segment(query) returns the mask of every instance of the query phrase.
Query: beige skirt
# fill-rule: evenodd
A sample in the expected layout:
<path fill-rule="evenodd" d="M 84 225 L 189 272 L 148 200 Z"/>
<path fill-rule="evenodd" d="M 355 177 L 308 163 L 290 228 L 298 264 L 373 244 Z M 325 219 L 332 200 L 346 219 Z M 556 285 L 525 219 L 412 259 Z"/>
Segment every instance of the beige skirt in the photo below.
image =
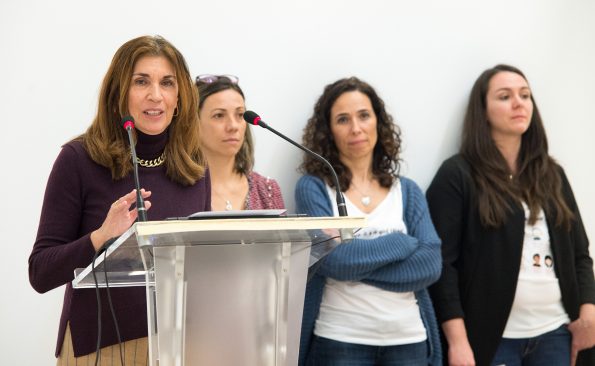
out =
<path fill-rule="evenodd" d="M 122 343 L 122 349 L 124 360 L 126 366 L 147 366 L 149 362 L 148 359 L 148 338 L 144 337 Z M 90 354 L 75 358 L 73 349 L 72 340 L 69 324 L 67 324 L 65 336 L 61 351 L 57 361 L 57 366 L 95 366 L 95 352 Z M 119 344 L 111 345 L 100 349 L 100 361 L 98 364 L 102 366 L 122 366 L 120 357 Z"/>

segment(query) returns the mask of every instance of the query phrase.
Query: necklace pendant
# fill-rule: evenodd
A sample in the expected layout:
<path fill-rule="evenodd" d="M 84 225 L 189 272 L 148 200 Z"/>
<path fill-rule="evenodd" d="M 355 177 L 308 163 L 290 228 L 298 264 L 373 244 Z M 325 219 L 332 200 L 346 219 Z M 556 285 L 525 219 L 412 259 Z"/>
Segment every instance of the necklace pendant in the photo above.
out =
<path fill-rule="evenodd" d="M 368 206 L 370 205 L 371 201 L 371 197 L 369 196 L 362 196 L 361 201 L 362 204 L 367 207 Z"/>
<path fill-rule="evenodd" d="M 231 202 L 228 200 L 226 200 L 225 203 L 226 203 L 225 208 L 226 211 L 231 211 L 233 208 Z"/>

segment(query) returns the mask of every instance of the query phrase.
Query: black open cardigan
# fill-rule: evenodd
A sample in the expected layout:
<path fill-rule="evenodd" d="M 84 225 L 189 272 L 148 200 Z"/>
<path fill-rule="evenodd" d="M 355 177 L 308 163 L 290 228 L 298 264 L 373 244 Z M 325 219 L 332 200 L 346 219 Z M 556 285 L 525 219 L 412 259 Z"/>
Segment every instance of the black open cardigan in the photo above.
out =
<path fill-rule="evenodd" d="M 461 155 L 455 155 L 443 163 L 427 191 L 427 197 L 433 222 L 442 241 L 443 268 L 440 280 L 429 288 L 439 323 L 455 318 L 464 318 L 467 333 L 478 366 L 489 365 L 495 354 L 512 307 L 520 268 L 525 222 L 524 210 L 520 204 L 514 204 L 514 208 L 504 225 L 499 228 L 488 228 L 481 226 L 475 188 L 469 165 Z M 563 305 L 571 320 L 578 319 L 580 304 L 595 303 L 595 283 L 593 273 L 593 262 L 589 255 L 589 243 L 573 193 L 564 171 L 560 168 L 563 196 L 576 218 L 570 230 L 555 226 L 555 212 L 545 212 L 549 231 L 556 272 L 560 285 Z M 595 351 L 591 350 L 580 352 L 578 365 L 595 365 Z M 447 343 L 443 341 L 443 354 L 447 354 Z"/>

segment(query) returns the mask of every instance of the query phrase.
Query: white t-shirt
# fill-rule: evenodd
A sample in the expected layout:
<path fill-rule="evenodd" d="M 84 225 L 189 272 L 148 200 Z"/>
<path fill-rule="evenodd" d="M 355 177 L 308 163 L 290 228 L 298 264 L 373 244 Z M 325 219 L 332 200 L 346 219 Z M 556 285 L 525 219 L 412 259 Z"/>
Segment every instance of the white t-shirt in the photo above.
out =
<path fill-rule="evenodd" d="M 382 346 L 408 344 L 424 341 L 427 337 L 417 301 L 413 292 L 399 293 L 384 290 L 360 282 L 338 281 L 327 277 L 318 318 L 315 324 L 314 335 L 348 343 Z M 396 180 L 386 198 L 369 214 L 363 213 L 346 197 L 347 211 L 354 216 L 367 216 L 369 226 L 359 231 L 355 236 L 361 239 L 371 239 L 397 231 L 407 233 L 407 229 L 403 221 L 403 207 L 400 181 Z M 327 190 L 332 200 L 335 196 L 334 190 L 327 186 Z M 366 245 L 364 240 L 359 245 Z"/>
<path fill-rule="evenodd" d="M 525 211 L 525 231 L 520 269 L 517 287 L 513 304 L 503 335 L 504 338 L 532 338 L 556 329 L 570 320 L 562 305 L 559 282 L 554 271 L 555 264 L 552 253 L 547 223 L 542 209 L 534 225 L 528 223 L 530 212 L 527 206 L 523 203 Z"/>

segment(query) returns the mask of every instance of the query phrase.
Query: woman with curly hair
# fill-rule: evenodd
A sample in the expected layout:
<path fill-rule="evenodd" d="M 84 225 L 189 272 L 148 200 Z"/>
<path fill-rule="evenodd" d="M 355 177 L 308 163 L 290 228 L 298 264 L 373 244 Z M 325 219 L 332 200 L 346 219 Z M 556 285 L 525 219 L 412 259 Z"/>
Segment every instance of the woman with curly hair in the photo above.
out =
<path fill-rule="evenodd" d="M 332 216 L 338 214 L 332 202 L 336 188 L 345 193 L 347 210 L 352 216 L 367 216 L 369 226 L 357 233 L 351 242 L 340 245 L 328 255 L 307 285 L 300 350 L 300 365 L 437 365 L 441 363 L 438 329 L 427 289 L 439 276 L 441 267 L 440 241 L 433 227 L 423 193 L 413 181 L 399 175 L 400 131 L 386 111 L 384 104 L 370 85 L 352 76 L 326 86 L 304 131 L 303 141 L 305 146 L 327 158 L 337 171 L 341 187 L 335 187 L 330 173 L 323 164 L 307 155 L 300 169 L 306 174 L 298 181 L 295 194 L 297 211 L 312 216 Z"/>

